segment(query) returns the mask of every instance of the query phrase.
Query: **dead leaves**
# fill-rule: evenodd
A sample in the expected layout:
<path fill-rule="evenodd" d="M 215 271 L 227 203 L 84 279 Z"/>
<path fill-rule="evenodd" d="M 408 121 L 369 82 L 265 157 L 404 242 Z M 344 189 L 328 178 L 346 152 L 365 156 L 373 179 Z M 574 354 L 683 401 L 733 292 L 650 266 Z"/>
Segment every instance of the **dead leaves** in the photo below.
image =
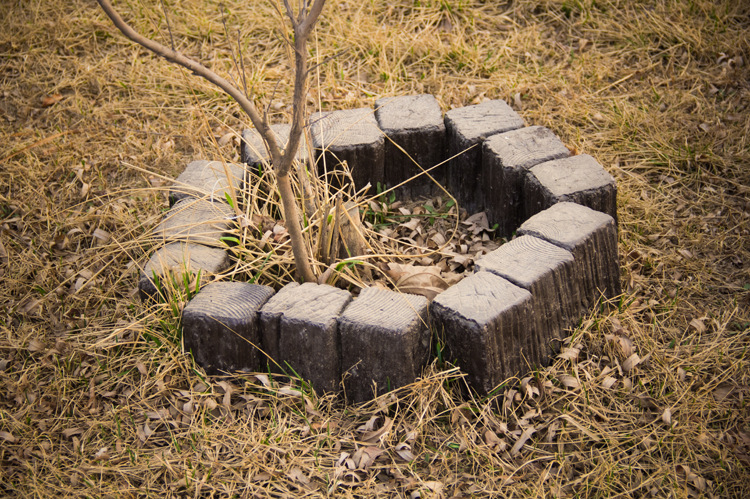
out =
<path fill-rule="evenodd" d="M 54 94 L 48 95 L 41 98 L 41 105 L 44 109 L 52 106 L 61 101 L 63 97 L 60 93 L 56 93 Z"/>

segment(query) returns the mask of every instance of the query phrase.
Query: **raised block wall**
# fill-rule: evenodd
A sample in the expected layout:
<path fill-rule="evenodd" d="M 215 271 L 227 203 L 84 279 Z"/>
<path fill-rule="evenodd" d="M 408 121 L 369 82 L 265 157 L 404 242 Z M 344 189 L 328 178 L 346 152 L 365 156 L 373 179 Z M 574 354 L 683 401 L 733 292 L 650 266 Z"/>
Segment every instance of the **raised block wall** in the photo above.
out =
<path fill-rule="evenodd" d="M 429 356 L 430 335 L 445 342 L 446 355 L 466 372 L 472 388 L 485 394 L 509 377 L 522 375 L 535 366 L 547 364 L 558 348 L 561 337 L 603 296 L 611 298 L 621 293 L 617 249 L 616 182 L 594 158 L 586 155 L 572 156 L 551 130 L 529 126 L 503 101 L 491 101 L 442 113 L 431 95 L 380 98 L 372 108 L 321 113 L 311 116 L 311 153 L 302 152 L 299 159 L 317 162 L 319 172 L 337 170 L 340 161 L 347 161 L 357 188 L 378 182 L 391 186 L 420 173 L 415 182 L 399 189 L 404 197 L 435 193 L 435 180 L 448 187 L 468 212 L 486 210 L 491 224 L 498 223 L 502 236 L 520 236 L 478 260 L 476 272 L 428 302 L 425 298 L 377 289 L 364 289 L 356 299 L 343 290 L 315 284 L 290 284 L 275 293 L 264 287 L 225 287 L 223 282 L 209 283 L 186 308 L 183 320 L 186 346 L 209 372 L 230 372 L 236 369 L 294 373 L 310 381 L 320 391 L 345 392 L 348 400 L 359 402 L 417 379 Z M 223 198 L 228 185 L 215 176 L 216 162 L 191 162 L 190 174 L 175 184 L 174 207 L 154 233 L 167 244 L 146 263 L 139 287 L 144 300 L 155 293 L 153 278 L 180 265 L 195 272 L 220 273 L 229 264 L 220 239 L 234 214 Z M 266 159 L 256 132 L 243 132 L 242 161 L 252 166 Z M 273 127 L 282 142 L 288 139 L 288 126 Z M 248 305 L 239 307 L 235 300 L 247 294 Z M 232 165 L 233 182 L 242 177 Z"/>

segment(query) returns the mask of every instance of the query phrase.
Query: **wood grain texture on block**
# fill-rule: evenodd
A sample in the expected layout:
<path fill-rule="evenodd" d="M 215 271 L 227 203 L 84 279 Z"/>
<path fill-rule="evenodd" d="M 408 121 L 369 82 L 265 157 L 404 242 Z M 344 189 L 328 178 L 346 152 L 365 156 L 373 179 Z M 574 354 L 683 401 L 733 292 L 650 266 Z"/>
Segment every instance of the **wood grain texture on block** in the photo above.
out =
<path fill-rule="evenodd" d="M 418 175 L 403 186 L 396 190 L 399 195 L 413 199 L 437 192 L 438 188 L 428 175 L 420 173 L 446 160 L 445 124 L 442 111 L 434 96 L 427 94 L 382 98 L 375 101 L 375 116 L 379 126 L 386 136 L 384 154 L 384 182 L 389 188 Z M 439 176 L 448 165 L 442 165 L 429 173 L 433 176 Z"/>
<path fill-rule="evenodd" d="M 227 246 L 220 240 L 229 230 L 234 212 L 230 206 L 225 203 L 213 203 L 209 200 L 186 198 L 174 204 L 164 219 L 154 230 L 154 237 L 159 241 L 200 243 L 208 246 L 225 247 Z"/>
<path fill-rule="evenodd" d="M 370 182 L 373 186 L 384 181 L 384 137 L 378 125 L 372 109 L 368 108 L 314 113 L 310 118 L 311 135 L 317 158 L 318 173 L 341 171 L 340 163 L 346 161 L 357 189 L 361 189 Z M 333 181 L 334 185 L 342 183 Z"/>
<path fill-rule="evenodd" d="M 525 219 L 557 203 L 565 201 L 573 202 L 610 215 L 617 221 L 617 210 L 616 201 L 617 191 L 615 179 L 591 156 L 583 154 L 542 163 L 531 168 L 525 178 Z"/>
<path fill-rule="evenodd" d="M 264 161 L 269 161 L 269 156 L 264 142 L 256 129 L 245 129 L 242 133 L 242 138 L 240 150 L 240 161 L 250 166 L 254 166 Z M 278 145 L 283 149 L 288 144 L 291 128 L 291 124 L 274 124 L 270 126 L 277 140 Z M 304 132 L 296 156 L 297 160 L 305 162 L 309 159 L 309 148 L 306 139 Z"/>
<path fill-rule="evenodd" d="M 492 100 L 475 105 L 458 108 L 448 111 L 445 116 L 445 121 L 448 145 L 448 157 L 458 156 L 451 160 L 448 165 L 446 182 L 448 190 L 458 199 L 460 205 L 470 213 L 484 210 L 485 204 L 481 175 L 482 171 L 482 141 L 487 137 L 519 128 L 524 125 L 523 119 L 502 100 Z"/>
<path fill-rule="evenodd" d="M 337 320 L 344 308 L 351 300 L 351 293 L 331 286 L 305 283 L 300 286 L 285 288 L 272 299 L 260 314 L 278 322 L 278 364 L 290 375 L 294 375 L 290 368 L 305 380 L 309 380 L 317 391 L 338 392 L 341 377 L 340 354 L 341 350 Z M 268 337 L 269 331 L 263 334 Z M 278 314 L 275 319 L 271 316 Z"/>
<path fill-rule="evenodd" d="M 524 209 L 523 202 L 524 178 L 528 169 L 540 163 L 569 156 L 569 150 L 549 129 L 539 126 L 531 126 L 488 137 L 483 144 L 482 161 L 482 175 L 485 198 L 485 208 L 491 225 L 498 223 L 498 234 L 505 237 L 510 237 L 523 220 Z"/>
<path fill-rule="evenodd" d="M 270 287 L 238 282 L 214 282 L 202 289 L 184 308 L 182 317 L 183 339 L 186 351 L 191 351 L 196 361 L 200 365 L 210 374 L 243 370 L 258 371 L 260 364 L 259 346 L 260 340 L 258 312 L 263 304 L 274 294 Z"/>
<path fill-rule="evenodd" d="M 281 317 L 288 309 L 291 303 L 298 298 L 295 288 L 299 287 L 299 283 L 295 282 L 290 282 L 278 291 L 263 307 L 260 312 L 261 330 L 261 345 L 266 355 L 266 359 L 268 368 L 271 372 L 282 373 L 279 362 L 281 355 L 279 347 L 279 343 L 281 324 Z"/>
<path fill-rule="evenodd" d="M 170 188 L 169 197 L 171 205 L 185 198 L 200 198 L 217 202 L 226 202 L 226 197 L 230 192 L 230 184 L 237 193 L 243 185 L 244 167 L 238 164 L 215 161 L 198 160 L 188 164 L 186 168 L 177 178 Z"/>
<path fill-rule="evenodd" d="M 573 255 L 568 251 L 541 239 L 529 236 L 522 236 L 507 243 L 476 261 L 475 266 L 476 270 L 489 272 L 504 278 L 529 291 L 533 295 L 538 325 L 536 331 L 537 335 L 527 347 L 531 354 L 531 360 L 536 363 L 547 364 L 553 352 L 557 350 L 565 328 L 572 327 L 581 316 L 579 283 L 575 279 L 575 263 Z"/>
<path fill-rule="evenodd" d="M 535 215 L 522 224 L 519 230 L 519 234 L 534 236 L 561 247 L 571 252 L 575 258 L 583 305 L 587 311 L 593 306 L 602 294 L 608 298 L 612 298 L 621 294 L 621 289 L 618 252 L 618 233 L 616 223 L 611 216 L 578 204 L 567 202 L 561 202 Z"/>
<path fill-rule="evenodd" d="M 168 244 L 154 252 L 143 268 L 139 282 L 139 292 L 142 301 L 157 295 L 158 291 L 154 281 L 154 273 L 161 280 L 170 273 L 174 275 L 177 282 L 182 283 L 182 275 L 186 272 L 197 275 L 200 271 L 201 278 L 205 283 L 205 278 L 213 274 L 217 274 L 228 268 L 230 264 L 229 254 L 225 250 L 218 248 L 213 248 L 202 245 L 176 242 Z"/>
<path fill-rule="evenodd" d="M 339 318 L 338 324 L 341 341 L 341 362 L 347 399 L 356 402 L 368 400 L 389 390 L 409 384 L 417 378 L 428 359 L 430 342 L 430 335 L 427 325 L 428 300 L 424 297 L 375 288 L 366 288 L 347 307 Z"/>
<path fill-rule="evenodd" d="M 437 296 L 430 305 L 430 313 L 437 335 L 445 340 L 447 360 L 455 361 L 467 375 L 471 386 L 481 394 L 486 394 L 509 377 L 518 375 L 526 371 L 528 352 L 525 347 L 529 342 L 527 337 L 536 335 L 533 302 L 532 295 L 526 290 L 513 284 L 507 280 L 487 272 L 478 272 L 466 278 Z"/>

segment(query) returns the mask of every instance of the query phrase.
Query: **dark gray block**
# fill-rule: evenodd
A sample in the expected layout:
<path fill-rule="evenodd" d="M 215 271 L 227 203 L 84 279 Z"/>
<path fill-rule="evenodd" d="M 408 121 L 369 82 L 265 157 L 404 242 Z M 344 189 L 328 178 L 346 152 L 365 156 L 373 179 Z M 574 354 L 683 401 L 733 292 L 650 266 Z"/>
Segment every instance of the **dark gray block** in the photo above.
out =
<path fill-rule="evenodd" d="M 492 100 L 475 105 L 458 108 L 448 111 L 445 116 L 448 146 L 448 158 L 460 153 L 461 154 L 449 162 L 447 173 L 447 188 L 458 200 L 461 206 L 471 213 L 485 210 L 481 176 L 482 168 L 482 142 L 486 137 L 516 129 L 524 125 L 523 119 L 502 100 Z"/>
<path fill-rule="evenodd" d="M 244 166 L 226 162 L 226 171 L 223 162 L 217 161 L 198 160 L 188 164 L 186 168 L 177 178 L 171 187 L 169 192 L 170 206 L 178 201 L 188 197 L 197 198 L 204 198 L 210 201 L 226 201 L 226 195 L 230 193 L 230 181 L 236 193 L 241 189 L 244 175 Z"/>
<path fill-rule="evenodd" d="M 423 94 L 410 96 L 390 97 L 379 99 L 375 102 L 375 116 L 380 128 L 386 134 L 385 147 L 384 173 L 385 185 L 392 187 L 421 173 L 425 170 L 437 165 L 446 159 L 445 126 L 442 111 L 433 95 Z M 414 199 L 421 196 L 428 196 L 438 191 L 438 187 L 425 173 L 397 189 L 397 193 L 405 197 Z M 443 165 L 429 172 L 431 176 L 440 175 L 438 170 L 445 169 L 448 165 Z"/>
<path fill-rule="evenodd" d="M 468 377 L 471 386 L 481 394 L 486 394 L 508 378 L 525 372 L 529 353 L 525 348 L 529 341 L 527 337 L 536 335 L 536 324 L 531 293 L 502 278 L 487 272 L 478 272 L 466 278 L 437 296 L 430 305 L 430 313 L 438 335 L 443 335 L 446 343 L 448 359 L 455 360 Z"/>
<path fill-rule="evenodd" d="M 616 196 L 617 192 L 615 180 L 594 158 L 586 154 L 582 154 L 543 163 L 531 168 L 525 178 L 525 219 L 559 202 L 568 201 L 583 205 L 598 211 L 608 214 L 617 220 Z"/>
<path fill-rule="evenodd" d="M 561 202 L 535 215 L 521 225 L 519 234 L 534 236 L 566 249 L 573 254 L 577 267 L 576 274 L 579 279 L 582 304 L 585 310 L 590 310 L 602 293 L 609 298 L 621 295 L 621 289 L 618 254 L 618 238 L 617 227 L 613 218 L 608 215 L 575 203 Z"/>
<path fill-rule="evenodd" d="M 171 272 L 182 282 L 181 275 L 185 272 L 196 274 L 200 273 L 203 282 L 208 275 L 217 274 L 229 267 L 230 261 L 228 253 L 222 249 L 209 247 L 198 244 L 181 243 L 177 242 L 165 245 L 152 254 L 142 271 L 139 283 L 139 290 L 140 296 L 143 301 L 155 296 L 158 291 L 153 279 L 154 273 L 161 279 Z"/>
<path fill-rule="evenodd" d="M 341 364 L 347 398 L 354 402 L 361 402 L 373 398 L 374 393 L 373 384 L 377 384 L 377 395 L 412 382 L 419 376 L 429 356 L 430 335 L 427 325 L 428 300 L 424 297 L 375 288 L 366 288 L 347 307 L 339 318 L 338 325 L 341 342 Z"/>
<path fill-rule="evenodd" d="M 341 378 L 340 353 L 340 343 L 337 324 L 338 317 L 352 298 L 349 292 L 330 286 L 305 283 L 299 286 L 283 288 L 264 308 L 260 314 L 269 320 L 278 320 L 278 356 L 276 360 L 289 375 L 293 375 L 286 363 L 302 378 L 310 381 L 317 391 L 338 392 Z M 263 336 L 268 337 L 273 331 L 264 331 Z"/>
<path fill-rule="evenodd" d="M 580 294 L 573 256 L 569 251 L 537 238 L 529 236 L 522 236 L 507 243 L 476 261 L 475 265 L 476 271 L 487 271 L 502 277 L 532 293 L 538 324 L 536 331 L 537 335 L 528 347 L 532 362 L 546 364 L 559 345 L 558 341 L 563 337 L 562 330 L 574 325 L 580 317 Z"/>
<path fill-rule="evenodd" d="M 274 294 L 270 287 L 238 282 L 214 282 L 202 289 L 184 308 L 182 320 L 184 346 L 187 351 L 191 351 L 197 363 L 210 374 L 243 370 L 258 371 L 260 366 L 258 347 L 260 341 L 258 312 L 262 305 Z"/>
<path fill-rule="evenodd" d="M 284 371 L 279 367 L 287 368 L 282 364 L 278 364 L 281 358 L 279 343 L 282 315 L 289 309 L 290 305 L 294 300 L 299 298 L 296 290 L 300 283 L 292 282 L 283 287 L 277 294 L 268 301 L 260 311 L 261 331 L 261 345 L 267 357 L 267 361 L 268 369 L 273 372 L 280 373 Z"/>
<path fill-rule="evenodd" d="M 199 200 L 191 198 L 186 198 L 174 204 L 164 219 L 154 230 L 154 235 L 157 239 L 172 242 L 183 242 L 198 243 L 210 246 L 223 247 L 227 246 L 220 240 L 228 231 L 235 213 L 230 206 L 225 203 L 213 203 L 207 200 Z"/>
<path fill-rule="evenodd" d="M 255 166 L 264 161 L 268 161 L 269 157 L 264 142 L 256 129 L 245 129 L 242 133 L 242 141 L 240 151 L 241 162 L 250 166 Z M 291 124 L 272 124 L 271 128 L 276 137 L 278 143 L 281 148 L 285 148 L 288 142 L 291 129 Z M 309 158 L 309 152 L 304 132 L 295 158 L 300 161 L 307 161 Z"/>
<path fill-rule="evenodd" d="M 356 188 L 361 189 L 370 182 L 373 186 L 378 182 L 384 183 L 384 136 L 378 126 L 372 109 L 366 108 L 317 113 L 313 114 L 310 119 L 312 141 L 317 155 L 318 173 L 340 171 L 340 162 L 347 161 Z M 333 181 L 332 185 L 340 185 L 340 182 Z"/>
<path fill-rule="evenodd" d="M 482 175 L 486 206 L 485 206 L 490 225 L 497 223 L 499 226 L 497 234 L 509 238 L 523 220 L 523 201 L 524 179 L 527 170 L 540 163 L 569 156 L 569 150 L 549 129 L 539 126 L 531 126 L 488 137 L 483 144 L 482 161 Z"/>

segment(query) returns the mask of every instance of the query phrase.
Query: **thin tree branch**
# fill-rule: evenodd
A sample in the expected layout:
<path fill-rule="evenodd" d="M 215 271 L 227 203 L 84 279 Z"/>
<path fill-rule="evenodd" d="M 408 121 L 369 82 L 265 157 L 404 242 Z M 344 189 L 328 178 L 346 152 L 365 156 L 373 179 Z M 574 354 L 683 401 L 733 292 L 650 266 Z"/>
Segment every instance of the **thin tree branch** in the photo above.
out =
<path fill-rule="evenodd" d="M 282 204 L 282 211 L 290 237 L 296 266 L 299 273 L 306 282 L 316 282 L 302 235 L 296 201 L 290 179 L 290 169 L 297 152 L 303 130 L 303 125 L 306 90 L 307 66 L 306 41 L 322 9 L 325 0 L 317 0 L 309 14 L 299 16 L 304 21 L 298 24 L 291 15 L 295 36 L 295 53 L 296 65 L 292 128 L 290 132 L 290 139 L 283 153 L 266 119 L 262 118 L 253 102 L 234 85 L 198 62 L 160 43 L 143 36 L 130 27 L 113 8 L 109 0 L 96 0 L 118 29 L 128 38 L 158 55 L 185 68 L 211 82 L 235 99 L 248 116 L 264 140 L 275 171 Z M 287 0 L 283 0 L 289 13 L 292 13 Z M 309 16 L 315 11 L 314 17 Z"/>
<path fill-rule="evenodd" d="M 170 41 L 172 50 L 175 50 L 175 45 L 173 36 L 170 24 L 169 22 L 167 10 L 163 0 L 161 0 L 161 3 L 165 18 L 170 38 Z"/>
<path fill-rule="evenodd" d="M 198 62 L 175 50 L 170 49 L 158 42 L 145 37 L 133 30 L 119 15 L 112 6 L 109 0 L 97 0 L 101 7 L 119 30 L 128 38 L 158 55 L 187 69 L 216 85 L 238 102 L 260 134 L 266 139 L 269 147 L 269 154 L 274 162 L 281 160 L 281 150 L 267 123 L 261 117 L 255 105 L 240 91 L 228 81 Z"/>

